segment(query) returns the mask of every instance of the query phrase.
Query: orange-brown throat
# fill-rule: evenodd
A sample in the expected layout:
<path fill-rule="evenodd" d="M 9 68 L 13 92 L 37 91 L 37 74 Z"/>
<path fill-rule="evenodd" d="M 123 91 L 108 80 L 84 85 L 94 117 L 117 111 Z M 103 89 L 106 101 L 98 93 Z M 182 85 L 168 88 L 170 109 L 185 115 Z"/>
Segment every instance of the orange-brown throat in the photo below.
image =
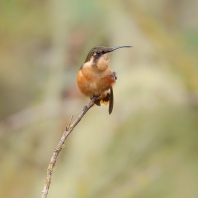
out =
<path fill-rule="evenodd" d="M 108 68 L 110 61 L 109 53 L 106 53 L 104 54 L 99 57 L 93 57 L 91 64 L 93 68 L 94 66 L 97 70 L 102 71 L 106 70 Z"/>
<path fill-rule="evenodd" d="M 104 54 L 99 57 L 92 56 L 89 61 L 85 62 L 80 69 L 84 70 L 85 71 L 86 71 L 94 76 L 97 75 L 101 75 L 105 74 L 106 70 L 109 68 L 110 60 L 109 53 L 105 53 L 107 54 Z"/>

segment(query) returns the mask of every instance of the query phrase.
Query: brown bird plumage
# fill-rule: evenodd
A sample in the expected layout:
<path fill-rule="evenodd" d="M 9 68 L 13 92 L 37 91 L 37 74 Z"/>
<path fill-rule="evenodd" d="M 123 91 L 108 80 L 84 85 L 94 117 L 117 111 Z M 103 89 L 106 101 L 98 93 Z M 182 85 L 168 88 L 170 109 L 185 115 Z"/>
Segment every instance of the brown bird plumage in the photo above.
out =
<path fill-rule="evenodd" d="M 109 102 L 109 113 L 110 115 L 113 109 L 113 88 L 112 88 L 115 83 L 117 78 L 116 73 L 112 71 L 109 67 L 110 61 L 109 53 L 117 49 L 127 47 L 132 47 L 130 46 L 106 47 L 102 46 L 101 46 L 97 46 L 93 48 L 92 48 L 89 53 L 84 63 L 80 68 L 77 75 L 77 83 L 81 93 L 90 98 L 97 96 L 99 97 L 95 102 L 96 105 L 100 106 L 101 103 L 108 104 Z"/>

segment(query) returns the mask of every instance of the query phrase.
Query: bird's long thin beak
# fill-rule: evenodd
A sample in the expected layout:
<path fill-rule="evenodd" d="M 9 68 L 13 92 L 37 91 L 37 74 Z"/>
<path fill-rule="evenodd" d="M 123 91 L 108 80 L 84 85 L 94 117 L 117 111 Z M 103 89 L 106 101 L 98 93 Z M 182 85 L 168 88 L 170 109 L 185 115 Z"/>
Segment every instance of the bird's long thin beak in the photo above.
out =
<path fill-rule="evenodd" d="M 111 52 L 120 48 L 131 48 L 133 46 L 119 46 L 115 47 L 110 47 L 108 51 L 109 52 Z"/>

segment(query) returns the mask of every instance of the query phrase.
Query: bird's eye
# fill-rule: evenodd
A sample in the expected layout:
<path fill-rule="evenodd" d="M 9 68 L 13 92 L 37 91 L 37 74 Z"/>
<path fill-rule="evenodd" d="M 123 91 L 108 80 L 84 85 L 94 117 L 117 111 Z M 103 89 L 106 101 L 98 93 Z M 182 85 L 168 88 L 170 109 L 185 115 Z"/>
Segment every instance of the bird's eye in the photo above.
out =
<path fill-rule="evenodd" d="M 97 55 L 100 55 L 102 53 L 100 52 L 96 52 Z"/>

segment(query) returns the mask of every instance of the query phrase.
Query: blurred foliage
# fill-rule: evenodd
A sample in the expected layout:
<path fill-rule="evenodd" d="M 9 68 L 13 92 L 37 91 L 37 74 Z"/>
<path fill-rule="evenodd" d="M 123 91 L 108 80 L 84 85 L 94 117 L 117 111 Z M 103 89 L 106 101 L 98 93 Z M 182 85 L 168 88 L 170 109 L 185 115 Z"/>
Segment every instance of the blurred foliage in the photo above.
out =
<path fill-rule="evenodd" d="M 127 0 L 105 1 L 78 0 L 68 1 L 46 1 L 2 0 L 0 4 L 0 148 L 0 196 L 5 198 L 38 197 L 42 190 L 47 168 L 52 152 L 59 140 L 63 131 L 69 120 L 71 115 L 77 116 L 88 101 L 85 97 L 80 94 L 76 85 L 76 76 L 78 69 L 83 62 L 89 50 L 96 45 L 114 46 L 121 45 L 132 45 L 133 49 L 124 49 L 113 52 L 111 56 L 111 68 L 118 73 L 118 80 L 114 89 L 115 97 L 115 104 L 112 116 L 108 115 L 107 106 L 95 107 L 85 116 L 65 143 L 65 148 L 61 153 L 56 164 L 48 197 L 58 197 L 105 198 L 114 197 L 133 198 L 166 197 L 182 198 L 198 197 L 198 155 L 197 135 L 198 127 L 198 25 L 197 0 L 186 1 L 182 0 L 138 1 Z"/>

